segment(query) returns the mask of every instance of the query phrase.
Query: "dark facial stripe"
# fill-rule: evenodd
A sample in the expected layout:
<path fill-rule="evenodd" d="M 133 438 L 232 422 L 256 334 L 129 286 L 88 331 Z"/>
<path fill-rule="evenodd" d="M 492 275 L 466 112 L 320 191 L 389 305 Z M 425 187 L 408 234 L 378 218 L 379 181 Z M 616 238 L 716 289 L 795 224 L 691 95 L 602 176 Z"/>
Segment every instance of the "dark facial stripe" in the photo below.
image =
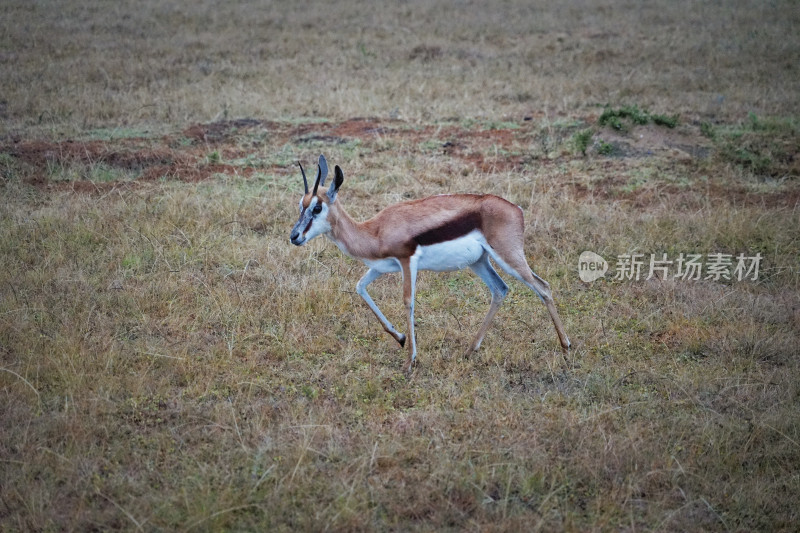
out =
<path fill-rule="evenodd" d="M 456 239 L 465 235 L 476 229 L 481 228 L 481 218 L 479 212 L 470 212 L 451 220 L 440 226 L 426 231 L 416 236 L 414 240 L 418 245 L 427 246 Z"/>

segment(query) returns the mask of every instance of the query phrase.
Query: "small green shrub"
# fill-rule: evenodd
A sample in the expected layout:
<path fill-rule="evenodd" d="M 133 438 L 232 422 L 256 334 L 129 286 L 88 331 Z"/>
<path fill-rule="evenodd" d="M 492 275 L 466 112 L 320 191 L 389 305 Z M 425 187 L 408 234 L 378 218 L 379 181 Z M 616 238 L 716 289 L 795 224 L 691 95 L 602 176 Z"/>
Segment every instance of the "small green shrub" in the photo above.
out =
<path fill-rule="evenodd" d="M 670 116 L 656 114 L 658 115 L 652 115 L 652 119 L 653 123 L 660 126 L 664 126 L 670 128 L 675 128 L 678 123 L 678 114 Z"/>
<path fill-rule="evenodd" d="M 602 155 L 610 156 L 614 154 L 616 150 L 614 144 L 603 141 L 600 141 L 598 148 L 598 153 Z"/>
<path fill-rule="evenodd" d="M 591 142 L 592 137 L 594 132 L 591 128 L 588 128 L 577 132 L 573 135 L 572 140 L 573 145 L 576 151 L 581 153 L 582 155 L 586 155 L 586 152 Z"/>

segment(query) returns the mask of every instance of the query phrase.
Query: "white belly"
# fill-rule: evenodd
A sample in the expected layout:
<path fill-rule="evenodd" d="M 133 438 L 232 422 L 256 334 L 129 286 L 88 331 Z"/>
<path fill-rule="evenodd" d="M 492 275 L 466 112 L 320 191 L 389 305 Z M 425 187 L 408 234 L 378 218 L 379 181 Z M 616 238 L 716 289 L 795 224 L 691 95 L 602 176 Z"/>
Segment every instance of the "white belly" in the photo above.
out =
<path fill-rule="evenodd" d="M 445 271 L 454 271 L 462 269 L 477 262 L 488 247 L 484 237 L 480 232 L 474 231 L 468 234 L 453 240 L 426 246 L 419 246 L 415 254 L 418 260 L 417 266 L 418 270 Z M 376 260 L 362 259 L 367 266 L 382 273 L 400 272 L 401 268 L 399 261 L 394 258 L 385 258 Z"/>
<path fill-rule="evenodd" d="M 420 246 L 417 251 L 418 257 L 418 270 L 444 271 L 453 271 L 463 269 L 479 260 L 487 246 L 485 239 L 481 233 L 476 230 L 468 234 L 453 240 L 426 246 Z"/>

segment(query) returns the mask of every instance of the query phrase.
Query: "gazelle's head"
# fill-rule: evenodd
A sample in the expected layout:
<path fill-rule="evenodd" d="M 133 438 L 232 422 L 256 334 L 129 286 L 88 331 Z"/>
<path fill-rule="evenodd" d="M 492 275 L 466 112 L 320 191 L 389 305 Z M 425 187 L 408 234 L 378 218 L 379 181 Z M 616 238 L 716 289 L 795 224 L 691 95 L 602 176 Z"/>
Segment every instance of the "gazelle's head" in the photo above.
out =
<path fill-rule="evenodd" d="M 313 191 L 309 192 L 308 182 L 302 166 L 298 162 L 304 182 L 305 192 L 299 203 L 300 215 L 292 230 L 290 237 L 292 243 L 299 246 L 304 244 L 319 235 L 324 234 L 331 230 L 331 224 L 329 218 L 331 207 L 335 201 L 337 192 L 343 181 L 343 173 L 339 166 L 335 166 L 335 176 L 333 182 L 324 194 L 318 194 L 319 185 L 324 185 L 328 170 L 325 157 L 320 154 L 317 173 Z"/>

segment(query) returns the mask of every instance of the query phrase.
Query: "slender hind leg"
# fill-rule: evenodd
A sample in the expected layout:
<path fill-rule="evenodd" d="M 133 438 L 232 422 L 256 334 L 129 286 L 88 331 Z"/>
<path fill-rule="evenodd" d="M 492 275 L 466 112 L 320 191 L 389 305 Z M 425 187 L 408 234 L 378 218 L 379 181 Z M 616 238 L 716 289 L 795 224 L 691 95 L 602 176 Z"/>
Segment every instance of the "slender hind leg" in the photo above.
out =
<path fill-rule="evenodd" d="M 482 280 L 487 286 L 491 293 L 491 302 L 490 307 L 478 332 L 465 354 L 466 357 L 473 352 L 478 350 L 489 326 L 502 303 L 508 291 L 508 286 L 500 277 L 490 263 L 488 254 L 484 253 L 479 260 L 470 267 Z"/>
<path fill-rule="evenodd" d="M 498 254 L 496 250 L 492 257 L 501 267 L 505 271 L 516 278 L 521 281 L 530 288 L 538 295 L 545 305 L 549 313 L 556 330 L 562 348 L 566 353 L 571 345 L 570 341 L 565 331 L 557 311 L 552 295 L 549 284 L 533 272 L 528 265 L 520 246 L 519 252 L 512 251 L 503 257 Z"/>
<path fill-rule="evenodd" d="M 565 331 L 559 315 L 555 306 L 554 300 L 548 283 L 529 269 L 525 272 L 529 272 L 532 280 L 525 280 L 526 285 L 532 288 L 540 297 L 543 301 L 550 315 L 556 330 L 562 349 L 566 352 L 570 349 L 571 343 Z"/>

